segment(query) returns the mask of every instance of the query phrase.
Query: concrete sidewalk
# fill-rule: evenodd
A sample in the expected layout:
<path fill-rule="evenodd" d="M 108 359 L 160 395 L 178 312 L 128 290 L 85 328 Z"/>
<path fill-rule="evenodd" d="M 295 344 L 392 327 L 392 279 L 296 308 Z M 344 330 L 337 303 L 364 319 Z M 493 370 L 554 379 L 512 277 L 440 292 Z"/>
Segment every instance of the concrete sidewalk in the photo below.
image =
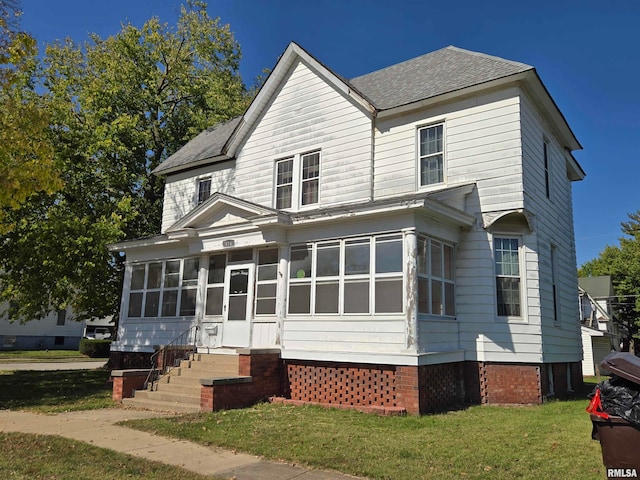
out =
<path fill-rule="evenodd" d="M 18 362 L 6 363 L 0 362 L 0 371 L 12 371 L 21 370 L 42 371 L 65 370 L 87 370 L 100 368 L 106 365 L 108 359 L 101 359 L 103 360 L 91 361 L 81 361 L 73 362 L 65 361 L 29 362 Z"/>
<path fill-rule="evenodd" d="M 115 408 L 49 415 L 39 414 L 18 411 L 0 410 L 0 431 L 55 435 L 61 436 L 89 443 L 95 446 L 177 466 L 196 473 L 240 480 L 286 480 L 290 479 L 309 480 L 344 480 L 355 478 L 337 473 L 315 470 L 263 460 L 250 454 L 236 453 L 213 447 L 206 447 L 190 442 L 167 438 L 115 425 L 119 421 L 134 419 L 150 418 L 168 415 L 162 413 Z"/>

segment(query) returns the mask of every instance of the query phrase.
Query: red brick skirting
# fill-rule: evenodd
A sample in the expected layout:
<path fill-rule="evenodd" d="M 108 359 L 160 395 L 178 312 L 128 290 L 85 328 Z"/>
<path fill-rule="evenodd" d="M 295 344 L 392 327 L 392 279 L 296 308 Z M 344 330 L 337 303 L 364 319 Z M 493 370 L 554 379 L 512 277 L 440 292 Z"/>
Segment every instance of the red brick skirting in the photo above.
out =
<path fill-rule="evenodd" d="M 464 369 L 465 399 L 466 403 L 499 404 L 540 404 L 548 395 L 566 396 L 569 392 L 577 390 L 582 384 L 582 372 L 580 362 L 568 363 L 540 364 L 503 364 L 483 362 L 465 362 Z M 568 369 L 570 373 L 571 385 L 567 383 L 567 373 Z M 550 391 L 553 382 L 553 392 Z"/>
<path fill-rule="evenodd" d="M 412 414 L 426 413 L 459 406 L 463 402 L 462 366 L 458 363 L 437 365 L 409 366 L 358 364 L 286 360 L 285 365 L 287 378 L 285 397 L 295 402 L 302 402 L 332 406 L 354 407 L 360 410 L 373 409 L 400 409 Z"/>

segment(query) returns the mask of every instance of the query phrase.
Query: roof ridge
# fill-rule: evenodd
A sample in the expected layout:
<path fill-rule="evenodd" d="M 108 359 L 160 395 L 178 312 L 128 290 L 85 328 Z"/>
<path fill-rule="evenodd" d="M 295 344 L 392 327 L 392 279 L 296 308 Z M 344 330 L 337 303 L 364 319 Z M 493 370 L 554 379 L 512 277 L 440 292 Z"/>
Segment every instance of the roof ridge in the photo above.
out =
<path fill-rule="evenodd" d="M 497 56 L 471 50 L 465 49 L 454 45 L 450 45 L 440 50 L 448 49 L 456 51 L 458 52 L 485 58 L 504 63 L 514 65 L 519 65 L 528 69 L 533 69 L 534 67 L 528 64 L 521 62 L 512 60 Z"/>
<path fill-rule="evenodd" d="M 535 68 L 533 66 L 520 62 L 507 59 L 500 57 L 487 54 L 482 52 L 478 52 L 451 45 L 445 47 L 413 57 L 391 65 L 354 77 L 350 78 L 349 81 L 353 81 L 388 69 L 397 67 L 424 57 L 431 56 L 445 50 L 454 51 L 465 54 L 499 62 L 506 65 L 516 66 L 516 65 L 526 70 L 533 69 Z"/>

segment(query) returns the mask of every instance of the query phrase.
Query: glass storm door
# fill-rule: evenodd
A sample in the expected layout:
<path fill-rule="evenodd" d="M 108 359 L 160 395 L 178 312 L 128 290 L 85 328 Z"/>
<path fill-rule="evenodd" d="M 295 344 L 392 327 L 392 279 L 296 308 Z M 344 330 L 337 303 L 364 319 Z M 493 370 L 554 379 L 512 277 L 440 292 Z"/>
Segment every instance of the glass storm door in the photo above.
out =
<path fill-rule="evenodd" d="M 253 264 L 227 266 L 225 274 L 225 292 L 223 310 L 223 321 L 222 344 L 229 347 L 250 347 L 250 335 L 253 300 L 254 268 Z"/>

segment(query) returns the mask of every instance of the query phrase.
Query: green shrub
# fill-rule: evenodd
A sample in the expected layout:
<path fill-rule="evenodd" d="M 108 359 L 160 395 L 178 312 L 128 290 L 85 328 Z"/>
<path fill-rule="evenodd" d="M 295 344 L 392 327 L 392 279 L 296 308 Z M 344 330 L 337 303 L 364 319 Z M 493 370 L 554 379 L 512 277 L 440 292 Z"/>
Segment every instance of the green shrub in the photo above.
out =
<path fill-rule="evenodd" d="M 82 339 L 80 343 L 79 350 L 81 354 L 86 355 L 91 358 L 105 358 L 109 357 L 110 350 L 111 340 L 102 340 L 86 339 Z"/>

